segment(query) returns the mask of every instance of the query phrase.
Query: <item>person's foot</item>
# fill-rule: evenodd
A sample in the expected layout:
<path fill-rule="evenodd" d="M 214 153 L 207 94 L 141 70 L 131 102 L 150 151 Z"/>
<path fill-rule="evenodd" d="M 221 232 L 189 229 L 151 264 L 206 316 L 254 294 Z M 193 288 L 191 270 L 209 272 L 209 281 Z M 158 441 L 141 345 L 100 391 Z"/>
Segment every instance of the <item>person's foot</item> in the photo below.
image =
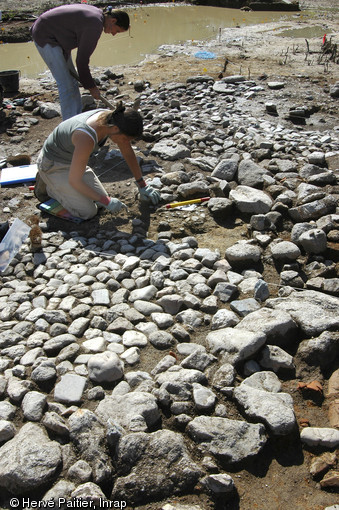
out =
<path fill-rule="evenodd" d="M 36 198 L 37 198 L 39 202 L 44 202 L 50 199 L 50 198 L 47 193 L 46 185 L 42 179 L 41 178 L 39 172 L 38 172 L 36 176 L 36 180 L 34 188 L 34 194 Z"/>

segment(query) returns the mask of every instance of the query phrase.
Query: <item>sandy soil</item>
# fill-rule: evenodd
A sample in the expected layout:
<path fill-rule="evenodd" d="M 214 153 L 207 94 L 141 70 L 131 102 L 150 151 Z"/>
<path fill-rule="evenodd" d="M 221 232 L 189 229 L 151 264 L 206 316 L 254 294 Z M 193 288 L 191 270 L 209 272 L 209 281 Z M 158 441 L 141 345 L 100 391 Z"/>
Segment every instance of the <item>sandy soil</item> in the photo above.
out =
<path fill-rule="evenodd" d="M 271 81 L 283 78 L 287 84 L 285 91 L 290 103 L 303 103 L 306 94 L 311 94 L 321 107 L 319 115 L 315 117 L 313 129 L 321 129 L 320 116 L 326 120 L 326 126 L 335 127 L 338 123 L 337 113 L 326 102 L 324 90 L 339 79 L 339 64 L 332 63 L 327 67 L 317 63 L 317 54 L 320 50 L 321 40 L 317 37 L 308 39 L 312 53 L 305 61 L 306 46 L 304 37 L 297 38 L 279 37 L 279 33 L 287 29 L 320 26 L 333 33 L 338 41 L 339 19 L 339 6 L 337 0 L 307 0 L 300 3 L 304 10 L 294 16 L 292 21 L 229 30 L 227 44 L 216 41 L 209 43 L 208 50 L 215 51 L 217 57 L 209 68 L 209 74 L 216 78 L 222 69 L 226 58 L 228 58 L 227 75 L 242 73 L 256 79 L 265 73 Z M 291 436 L 288 440 L 280 439 L 250 467 L 230 474 L 234 477 L 241 503 L 234 501 L 230 504 L 221 501 L 214 508 L 220 509 L 263 510 L 321 510 L 338 502 L 338 493 L 321 491 L 309 473 L 310 453 L 301 449 L 297 438 Z M 124 74 L 124 84 L 120 88 L 128 100 L 134 99 L 137 95 L 130 83 L 138 79 L 149 81 L 154 88 L 164 81 L 185 81 L 188 76 L 200 74 L 202 64 L 193 57 L 193 47 L 186 46 L 174 57 L 166 57 L 166 52 L 149 56 L 144 63 L 134 66 L 112 68 L 115 72 Z M 123 199 L 130 209 L 128 215 L 114 221 L 116 227 L 125 231 L 131 231 L 131 218 L 140 217 L 148 224 L 148 236 L 155 240 L 159 221 L 168 220 L 168 214 L 165 209 L 141 211 L 131 190 L 135 188 L 127 171 L 124 179 L 116 182 L 104 183 L 108 191 Z M 175 236 L 196 235 L 200 247 L 220 248 L 220 236 L 224 237 L 227 228 L 227 243 L 232 244 L 240 238 L 246 236 L 246 226 L 240 221 L 237 228 L 232 229 L 225 225 L 216 224 L 212 217 L 206 215 L 206 223 L 199 225 L 187 222 L 183 225 L 181 217 L 170 223 Z M 34 162 L 44 140 L 60 119 L 41 120 L 32 128 L 21 143 L 14 145 L 5 133 L 0 135 L 0 147 L 1 157 L 6 157 L 19 153 L 28 153 Z M 296 388 L 296 380 L 283 382 L 284 389 L 294 397 L 297 419 L 308 419 L 313 426 L 328 426 L 326 403 L 319 405 L 312 401 L 305 401 Z M 24 220 L 32 212 L 36 213 L 37 200 L 24 186 L 1 189 L 2 200 L 0 223 L 11 216 L 2 212 L 3 207 L 13 198 L 19 198 L 19 206 L 14 215 Z M 56 90 L 42 90 L 37 80 L 25 80 L 20 82 L 20 96 L 25 98 L 39 93 L 41 99 L 57 100 Z M 175 499 L 185 504 L 198 505 L 205 509 L 212 508 L 211 503 L 198 491 L 192 496 Z M 74 231 L 74 225 L 49 217 L 47 221 L 49 230 Z M 97 219 L 75 228 L 89 235 L 97 233 Z M 271 269 L 267 267 L 265 277 L 271 282 L 277 281 L 278 275 Z M 98 219 L 101 227 L 109 229 L 110 221 L 106 214 Z M 159 510 L 160 504 L 138 507 L 142 510 Z M 169 169 L 170 163 L 160 162 L 164 169 Z M 145 145 L 141 141 L 137 146 L 142 150 Z M 254 103 L 252 112 L 257 111 Z"/>

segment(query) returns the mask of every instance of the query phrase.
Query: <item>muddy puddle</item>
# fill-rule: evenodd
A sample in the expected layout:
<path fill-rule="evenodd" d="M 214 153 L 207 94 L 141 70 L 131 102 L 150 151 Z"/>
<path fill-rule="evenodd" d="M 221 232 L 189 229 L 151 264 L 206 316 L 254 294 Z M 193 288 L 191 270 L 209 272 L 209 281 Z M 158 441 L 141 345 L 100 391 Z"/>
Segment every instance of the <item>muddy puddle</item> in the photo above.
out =
<path fill-rule="evenodd" d="M 289 29 L 279 32 L 279 37 L 300 38 L 304 38 L 308 39 L 317 37 L 322 38 L 325 34 L 329 36 L 331 35 L 331 31 L 322 26 L 314 26 L 312 27 L 306 27 L 294 29 Z"/>

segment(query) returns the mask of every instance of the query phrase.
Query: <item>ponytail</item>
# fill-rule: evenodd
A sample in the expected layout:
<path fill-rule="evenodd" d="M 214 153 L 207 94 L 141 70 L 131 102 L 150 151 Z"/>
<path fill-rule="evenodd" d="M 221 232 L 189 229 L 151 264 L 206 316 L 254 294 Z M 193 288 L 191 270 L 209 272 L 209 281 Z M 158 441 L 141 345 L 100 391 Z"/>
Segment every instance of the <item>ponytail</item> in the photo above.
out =
<path fill-rule="evenodd" d="M 128 109 L 127 111 L 121 100 L 116 107 L 116 109 L 110 113 L 108 113 L 105 119 L 105 123 L 108 125 L 114 125 L 118 127 L 121 133 L 134 138 L 137 138 L 141 136 L 143 131 L 143 121 L 142 117 L 140 113 L 134 109 Z"/>

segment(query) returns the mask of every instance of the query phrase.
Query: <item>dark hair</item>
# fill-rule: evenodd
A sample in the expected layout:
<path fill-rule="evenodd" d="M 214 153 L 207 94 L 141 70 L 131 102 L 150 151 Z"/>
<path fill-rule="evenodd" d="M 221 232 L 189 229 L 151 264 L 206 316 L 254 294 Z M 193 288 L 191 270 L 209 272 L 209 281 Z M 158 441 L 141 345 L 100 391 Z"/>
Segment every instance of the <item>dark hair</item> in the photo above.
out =
<path fill-rule="evenodd" d="M 137 138 L 141 136 L 143 132 L 143 119 L 141 115 L 138 111 L 134 109 L 130 109 L 126 110 L 121 101 L 114 111 L 108 114 L 102 118 L 106 124 L 110 125 L 114 125 L 118 127 L 121 133 L 134 138 Z"/>
<path fill-rule="evenodd" d="M 119 10 L 115 10 L 111 7 L 113 6 L 109 6 L 104 10 L 104 14 L 116 19 L 116 25 L 122 28 L 127 31 L 129 29 L 130 25 L 130 20 L 129 16 L 125 11 Z"/>

